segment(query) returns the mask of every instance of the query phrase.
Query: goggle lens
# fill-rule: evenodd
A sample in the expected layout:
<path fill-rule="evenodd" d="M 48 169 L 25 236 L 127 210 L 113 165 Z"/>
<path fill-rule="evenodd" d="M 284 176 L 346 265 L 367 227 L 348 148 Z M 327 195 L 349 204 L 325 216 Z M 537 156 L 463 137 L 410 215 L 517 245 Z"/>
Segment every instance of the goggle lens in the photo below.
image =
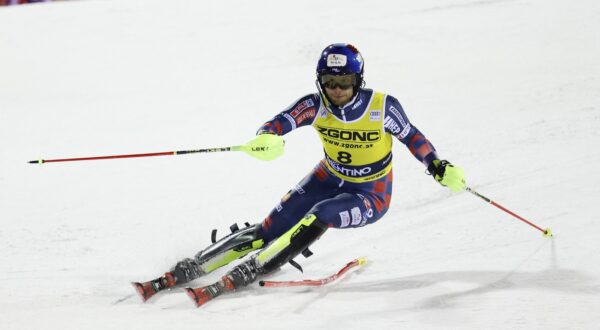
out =
<path fill-rule="evenodd" d="M 325 88 L 334 89 L 338 87 L 343 90 L 345 90 L 354 87 L 356 84 L 356 75 L 342 75 L 338 76 L 332 75 L 323 75 L 321 78 L 321 82 Z"/>

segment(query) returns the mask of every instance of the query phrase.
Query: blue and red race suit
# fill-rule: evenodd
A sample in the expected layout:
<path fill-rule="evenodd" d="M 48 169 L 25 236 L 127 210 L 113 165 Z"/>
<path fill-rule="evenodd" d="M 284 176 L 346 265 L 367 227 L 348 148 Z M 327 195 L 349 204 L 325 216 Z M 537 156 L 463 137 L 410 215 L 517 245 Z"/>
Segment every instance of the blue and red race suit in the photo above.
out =
<path fill-rule="evenodd" d="M 342 108 L 329 104 L 317 93 L 304 96 L 266 123 L 258 130 L 258 134 L 269 133 L 284 135 L 301 126 L 313 126 L 317 131 L 323 143 L 325 158 L 316 165 L 314 169 L 282 198 L 280 202 L 262 222 L 262 235 L 266 243 L 280 236 L 293 226 L 307 214 L 314 214 L 318 220 L 336 228 L 354 228 L 373 223 L 381 218 L 388 210 L 392 193 L 392 135 L 407 146 L 413 156 L 427 167 L 433 160 L 438 158 L 434 147 L 418 129 L 410 123 L 397 98 L 367 89 L 360 89 L 354 98 Z"/>

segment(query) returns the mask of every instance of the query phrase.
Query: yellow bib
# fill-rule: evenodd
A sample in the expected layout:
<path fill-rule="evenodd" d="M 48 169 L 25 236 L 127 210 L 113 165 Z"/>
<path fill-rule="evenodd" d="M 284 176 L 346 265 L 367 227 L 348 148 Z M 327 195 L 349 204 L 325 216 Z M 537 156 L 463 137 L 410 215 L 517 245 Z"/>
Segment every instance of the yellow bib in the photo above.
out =
<path fill-rule="evenodd" d="M 323 144 L 326 158 L 326 165 L 331 172 L 341 179 L 351 182 L 364 182 L 373 181 L 387 174 L 391 169 L 391 162 L 392 136 L 384 131 L 384 107 L 385 94 L 374 92 L 364 112 L 360 118 L 352 121 L 342 121 L 325 109 L 321 110 L 312 125 L 315 127 Z M 351 111 L 361 111 L 355 109 Z"/>

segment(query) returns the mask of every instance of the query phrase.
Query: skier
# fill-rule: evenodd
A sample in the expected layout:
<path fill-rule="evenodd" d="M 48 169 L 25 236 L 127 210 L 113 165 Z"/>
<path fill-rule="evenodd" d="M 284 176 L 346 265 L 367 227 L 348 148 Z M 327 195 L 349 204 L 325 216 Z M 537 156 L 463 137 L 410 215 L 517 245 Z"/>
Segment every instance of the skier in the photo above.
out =
<path fill-rule="evenodd" d="M 423 163 L 435 180 L 454 191 L 460 191 L 465 185 L 463 171 L 445 160 L 440 160 L 434 147 L 418 129 L 410 122 L 397 99 L 391 96 L 364 88 L 364 62 L 360 53 L 353 45 L 337 43 L 325 47 L 318 61 L 316 85 L 318 92 L 304 96 L 260 127 L 255 138 L 248 143 L 251 148 L 250 154 L 262 160 L 273 160 L 283 153 L 284 140 L 282 136 L 301 126 L 313 126 L 318 133 L 324 148 L 325 156 L 310 173 L 282 198 L 280 202 L 262 222 L 239 229 L 236 225 L 232 226 L 232 233 L 218 241 L 213 238 L 213 243 L 193 257 L 180 261 L 171 270 L 155 280 L 134 284 L 145 301 L 158 291 L 191 281 L 254 251 L 261 250 L 231 270 L 216 283 L 192 294 L 199 305 L 224 292 L 245 286 L 255 281 L 258 276 L 274 271 L 288 262 L 299 267 L 292 259 L 299 254 L 310 255 L 308 247 L 330 228 L 355 228 L 374 223 L 388 211 L 392 192 L 392 136 L 405 144 L 417 160 Z"/>

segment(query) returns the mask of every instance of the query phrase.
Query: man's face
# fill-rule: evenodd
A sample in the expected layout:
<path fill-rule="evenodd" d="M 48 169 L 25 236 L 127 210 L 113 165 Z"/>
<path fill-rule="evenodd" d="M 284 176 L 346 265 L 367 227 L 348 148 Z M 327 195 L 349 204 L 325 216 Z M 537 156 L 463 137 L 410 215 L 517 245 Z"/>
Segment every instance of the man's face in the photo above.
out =
<path fill-rule="evenodd" d="M 356 75 L 342 75 L 338 76 L 330 75 L 324 75 L 321 79 L 322 84 L 325 88 L 326 95 L 331 102 L 336 106 L 340 107 L 348 103 L 351 99 L 353 95 L 353 88 L 356 83 Z"/>

